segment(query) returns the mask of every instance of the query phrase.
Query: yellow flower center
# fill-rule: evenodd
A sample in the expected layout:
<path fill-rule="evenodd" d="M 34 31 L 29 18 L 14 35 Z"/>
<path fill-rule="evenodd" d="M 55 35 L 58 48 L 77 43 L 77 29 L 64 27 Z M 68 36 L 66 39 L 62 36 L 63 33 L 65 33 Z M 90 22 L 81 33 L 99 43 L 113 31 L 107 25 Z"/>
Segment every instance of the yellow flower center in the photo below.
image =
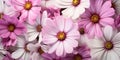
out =
<path fill-rule="evenodd" d="M 8 24 L 8 31 L 13 32 L 15 29 L 15 25 L 14 24 L 10 24 L 9 26 Z"/>
<path fill-rule="evenodd" d="M 67 35 L 63 32 L 58 32 L 57 35 L 58 40 L 62 41 L 65 40 L 66 36 Z"/>
<path fill-rule="evenodd" d="M 96 23 L 98 23 L 100 18 L 99 15 L 95 14 L 94 13 L 91 17 L 91 22 Z"/>
<path fill-rule="evenodd" d="M 78 54 L 76 55 L 74 55 L 74 60 L 82 60 L 82 56 Z"/>
<path fill-rule="evenodd" d="M 37 32 L 41 32 L 42 26 L 41 25 L 37 25 L 36 28 Z"/>
<path fill-rule="evenodd" d="M 80 0 L 73 0 L 72 3 L 73 6 L 76 6 L 80 4 Z"/>
<path fill-rule="evenodd" d="M 25 11 L 26 10 L 30 10 L 32 7 L 32 3 L 29 1 L 27 1 L 24 6 Z"/>
<path fill-rule="evenodd" d="M 104 49 L 111 50 L 113 47 L 113 43 L 109 41 L 107 41 L 104 46 L 106 48 Z"/>

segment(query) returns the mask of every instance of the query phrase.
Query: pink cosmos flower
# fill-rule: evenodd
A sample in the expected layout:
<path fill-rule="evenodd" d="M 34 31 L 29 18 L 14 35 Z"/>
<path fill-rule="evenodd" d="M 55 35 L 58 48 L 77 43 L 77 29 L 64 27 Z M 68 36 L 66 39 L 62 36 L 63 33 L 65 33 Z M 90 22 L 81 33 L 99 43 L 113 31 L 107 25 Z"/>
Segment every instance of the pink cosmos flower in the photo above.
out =
<path fill-rule="evenodd" d="M 113 8 L 111 7 L 111 3 L 112 2 L 108 1 L 103 2 L 103 0 L 91 0 L 91 5 L 89 9 L 86 9 L 85 13 L 81 16 L 81 20 L 82 19 L 79 24 L 82 24 L 87 25 L 85 27 L 89 35 L 89 37 L 92 37 L 93 39 L 94 36 L 101 37 L 103 36 L 102 28 L 103 28 L 107 25 L 113 25 L 114 23 L 114 19 L 111 17 L 113 16 L 115 12 Z"/>
<path fill-rule="evenodd" d="M 78 43 L 76 39 L 77 39 L 81 36 L 80 35 L 77 29 L 78 29 L 78 27 L 76 23 L 75 25 L 71 19 L 64 18 L 63 16 L 56 16 L 53 20 L 49 19 L 51 20 L 48 20 L 45 27 L 44 26 L 42 30 L 43 38 L 43 43 L 44 43 L 51 46 L 51 47 L 48 52 L 49 53 L 57 52 L 56 53 L 56 55 L 59 56 L 65 55 L 67 53 L 72 53 L 74 48 L 78 46 Z"/>
<path fill-rule="evenodd" d="M 23 34 L 26 30 L 24 24 L 19 22 L 17 18 L 12 17 L 10 18 L 9 16 L 5 16 L 5 19 L 4 17 L 5 20 L 1 20 L 0 23 L 0 35 L 2 38 L 6 38 L 10 37 L 12 39 L 16 39 L 16 36 Z"/>
<path fill-rule="evenodd" d="M 20 20 L 22 22 L 28 19 L 28 21 L 30 24 L 34 24 L 35 21 L 37 16 L 40 14 L 41 7 L 40 6 L 40 1 L 42 0 L 12 0 L 12 2 L 11 2 L 16 11 L 17 11 L 21 13 Z"/>
<path fill-rule="evenodd" d="M 76 52 L 75 52 L 72 54 L 68 54 L 67 56 L 62 58 L 61 60 L 91 60 L 90 49 L 85 45 L 77 47 Z"/>

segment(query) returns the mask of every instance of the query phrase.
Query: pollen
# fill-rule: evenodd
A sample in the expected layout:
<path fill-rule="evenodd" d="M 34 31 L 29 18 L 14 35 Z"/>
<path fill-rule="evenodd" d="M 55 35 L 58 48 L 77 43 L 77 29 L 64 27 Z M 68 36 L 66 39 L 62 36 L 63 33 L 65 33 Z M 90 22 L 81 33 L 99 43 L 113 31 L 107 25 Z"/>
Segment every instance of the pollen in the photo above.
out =
<path fill-rule="evenodd" d="M 15 29 L 15 25 L 14 24 L 10 24 L 9 26 L 8 24 L 8 31 L 13 32 Z"/>
<path fill-rule="evenodd" d="M 32 3 L 28 1 L 27 1 L 24 6 L 25 11 L 26 10 L 30 10 L 32 7 Z"/>
<path fill-rule="evenodd" d="M 82 60 L 82 56 L 78 54 L 76 55 L 74 55 L 74 60 Z"/>
<path fill-rule="evenodd" d="M 42 26 L 41 25 L 37 25 L 36 28 L 37 32 L 41 32 Z"/>
<path fill-rule="evenodd" d="M 63 32 L 58 32 L 57 35 L 58 40 L 62 41 L 65 40 L 66 36 L 67 35 Z"/>
<path fill-rule="evenodd" d="M 100 18 L 99 15 L 95 14 L 94 13 L 91 17 L 91 22 L 96 23 L 98 23 Z"/>
<path fill-rule="evenodd" d="M 110 50 L 113 48 L 113 43 L 109 41 L 107 41 L 104 45 L 105 49 Z"/>
<path fill-rule="evenodd" d="M 73 0 L 72 3 L 73 6 L 78 6 L 80 4 L 80 0 Z"/>

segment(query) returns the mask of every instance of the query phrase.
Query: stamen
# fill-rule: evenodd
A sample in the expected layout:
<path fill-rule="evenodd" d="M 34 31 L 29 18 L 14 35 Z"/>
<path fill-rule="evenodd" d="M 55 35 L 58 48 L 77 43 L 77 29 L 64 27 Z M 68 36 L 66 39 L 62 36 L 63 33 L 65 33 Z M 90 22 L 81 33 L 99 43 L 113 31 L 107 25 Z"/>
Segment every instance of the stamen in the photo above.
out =
<path fill-rule="evenodd" d="M 58 32 L 57 35 L 58 40 L 62 41 L 65 40 L 66 36 L 67 35 L 63 32 Z"/>
<path fill-rule="evenodd" d="M 80 28 L 79 31 L 80 34 L 83 35 L 85 33 L 84 28 Z"/>
<path fill-rule="evenodd" d="M 78 6 L 80 4 L 80 0 L 73 0 L 72 3 L 73 6 Z"/>
<path fill-rule="evenodd" d="M 37 32 L 41 32 L 42 28 L 42 27 L 43 26 L 40 25 L 36 26 L 36 28 Z"/>
<path fill-rule="evenodd" d="M 98 23 L 100 18 L 99 15 L 95 14 L 94 13 L 91 17 L 91 22 L 96 23 Z"/>
<path fill-rule="evenodd" d="M 0 14 L 0 19 L 4 18 L 3 17 L 3 14 L 1 12 Z"/>
<path fill-rule="evenodd" d="M 32 3 L 29 1 L 27 1 L 24 6 L 25 11 L 26 10 L 30 10 L 32 7 Z"/>
<path fill-rule="evenodd" d="M 78 54 L 76 55 L 74 55 L 74 60 L 82 60 L 82 56 Z"/>
<path fill-rule="evenodd" d="M 114 49 L 113 48 L 113 43 L 111 41 L 107 41 L 106 43 L 105 41 L 104 48 L 108 50 Z"/>
<path fill-rule="evenodd" d="M 10 24 L 9 26 L 8 24 L 8 31 L 13 32 L 15 29 L 15 25 L 14 24 Z"/>
<path fill-rule="evenodd" d="M 30 52 L 28 48 L 27 47 L 28 44 L 25 44 L 24 49 L 26 52 Z"/>
<path fill-rule="evenodd" d="M 44 53 L 44 52 L 41 48 L 41 46 L 38 50 L 38 52 L 40 55 Z"/>

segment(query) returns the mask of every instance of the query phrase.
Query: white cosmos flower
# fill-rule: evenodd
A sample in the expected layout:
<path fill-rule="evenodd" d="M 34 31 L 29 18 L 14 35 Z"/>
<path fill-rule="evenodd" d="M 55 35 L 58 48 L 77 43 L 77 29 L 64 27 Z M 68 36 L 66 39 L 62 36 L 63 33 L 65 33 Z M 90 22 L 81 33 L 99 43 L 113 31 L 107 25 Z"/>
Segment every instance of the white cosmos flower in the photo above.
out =
<path fill-rule="evenodd" d="M 87 41 L 90 40 L 88 37 L 86 30 L 83 26 L 79 26 L 79 30 L 78 28 L 80 35 L 80 39 L 78 40 L 79 46 L 84 45 L 90 42 Z"/>
<path fill-rule="evenodd" d="M 16 13 L 14 9 L 12 9 L 12 7 L 6 4 L 4 0 L 0 0 L 0 16 L 4 15 L 5 13 L 5 15 L 14 16 Z"/>
<path fill-rule="evenodd" d="M 49 46 L 42 44 L 38 43 L 34 44 L 30 43 L 29 45 L 28 43 L 28 49 L 32 52 L 31 57 L 32 55 L 31 60 L 44 60 L 42 56 L 43 56 L 44 53 L 48 52 L 48 50 Z"/>
<path fill-rule="evenodd" d="M 103 31 L 104 31 L 104 38 L 96 38 L 90 42 L 89 41 L 90 44 L 89 45 L 91 48 L 91 54 L 93 59 L 91 60 L 120 60 L 120 32 L 118 33 L 115 32 L 115 29 L 113 32 L 113 28 L 109 26 L 105 27 Z"/>
<path fill-rule="evenodd" d="M 30 50 L 28 50 L 28 44 L 30 43 L 27 42 L 27 38 L 24 37 L 26 36 L 19 36 L 21 37 L 17 37 L 17 50 L 14 51 L 11 55 L 12 58 L 17 59 L 30 60 L 30 55 L 31 57 L 30 53 Z"/>
<path fill-rule="evenodd" d="M 90 4 L 90 1 L 88 0 L 55 0 L 56 3 L 55 4 L 56 7 L 61 8 L 67 8 L 63 10 L 62 13 L 65 17 L 69 17 L 70 18 L 75 19 L 79 18 L 82 13 L 84 13 L 85 9 L 85 8 L 89 8 Z"/>
<path fill-rule="evenodd" d="M 41 30 L 44 25 L 45 27 L 47 16 L 47 11 L 44 11 L 42 14 L 41 19 L 40 16 L 38 17 L 34 25 L 28 24 L 27 25 L 27 31 L 28 39 L 29 41 L 33 41 L 38 37 L 39 38 L 38 42 L 39 40 L 39 44 L 42 40 L 42 38 L 41 31 L 43 30 Z"/>

